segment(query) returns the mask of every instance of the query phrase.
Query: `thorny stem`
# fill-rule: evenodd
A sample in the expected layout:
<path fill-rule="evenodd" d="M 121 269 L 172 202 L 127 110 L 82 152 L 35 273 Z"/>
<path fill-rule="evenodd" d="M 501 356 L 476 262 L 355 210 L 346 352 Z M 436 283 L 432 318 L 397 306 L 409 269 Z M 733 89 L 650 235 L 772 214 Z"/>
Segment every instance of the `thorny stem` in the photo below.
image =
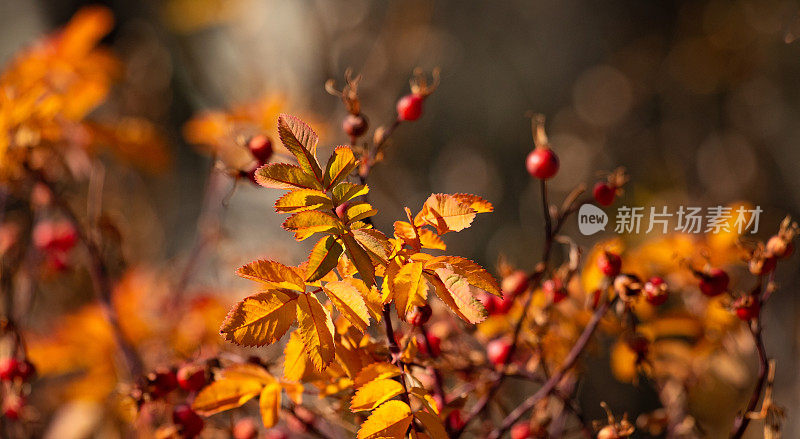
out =
<path fill-rule="evenodd" d="M 754 340 L 758 354 L 759 360 L 759 371 L 756 384 L 746 409 L 735 418 L 733 427 L 730 436 L 731 439 L 740 439 L 744 434 L 749 424 L 750 420 L 746 414 L 754 411 L 761 397 L 762 392 L 767 376 L 767 372 L 769 368 L 769 363 L 762 335 L 762 331 L 760 317 L 750 322 L 749 328 Z"/>
<path fill-rule="evenodd" d="M 609 301 L 604 301 L 594 313 L 578 339 L 559 368 L 542 386 L 539 390 L 527 399 L 511 412 L 506 417 L 497 428 L 490 433 L 488 439 L 498 439 L 528 411 L 534 407 L 538 402 L 552 393 L 563 378 L 575 364 L 588 343 L 604 315 L 617 299 L 616 297 Z"/>
<path fill-rule="evenodd" d="M 92 281 L 94 292 L 104 316 L 109 324 L 116 343 L 121 353 L 131 378 L 135 379 L 143 374 L 143 366 L 140 358 L 134 347 L 129 342 L 123 332 L 119 321 L 119 317 L 112 303 L 112 284 L 105 264 L 103 260 L 101 250 L 91 238 L 70 206 L 56 190 L 55 185 L 40 172 L 31 168 L 26 164 L 26 170 L 34 180 L 46 186 L 51 194 L 53 202 L 75 229 L 78 238 L 84 245 L 90 257 L 89 273 Z"/>

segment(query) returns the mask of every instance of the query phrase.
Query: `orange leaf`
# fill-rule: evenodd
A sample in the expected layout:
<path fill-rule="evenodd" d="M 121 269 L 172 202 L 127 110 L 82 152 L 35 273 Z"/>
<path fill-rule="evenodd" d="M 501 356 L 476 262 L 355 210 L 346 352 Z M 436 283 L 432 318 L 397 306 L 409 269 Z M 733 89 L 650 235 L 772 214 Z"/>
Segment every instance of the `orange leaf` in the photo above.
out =
<path fill-rule="evenodd" d="M 260 346 L 273 343 L 281 338 L 295 320 L 295 311 L 298 295 L 289 291 L 271 290 L 250 296 L 237 304 L 228 314 L 220 330 L 227 340 L 243 346 Z"/>
<path fill-rule="evenodd" d="M 241 267 L 237 270 L 237 274 L 242 277 L 260 282 L 271 288 L 295 290 L 301 292 L 305 291 L 305 283 L 301 276 L 292 268 L 271 260 L 256 260 Z"/>
<path fill-rule="evenodd" d="M 386 402 L 375 410 L 362 424 L 356 439 L 375 439 L 382 438 L 403 439 L 412 421 L 412 417 L 410 408 L 406 403 L 396 400 L 392 400 Z"/>
<path fill-rule="evenodd" d="M 303 188 L 312 189 L 322 189 L 321 184 L 312 176 L 308 174 L 302 169 L 295 165 L 284 163 L 273 163 L 262 166 L 256 170 L 255 175 L 256 182 L 263 186 L 268 188 L 287 189 Z"/>
<path fill-rule="evenodd" d="M 351 400 L 351 411 L 355 412 L 367 410 L 372 410 L 383 403 L 404 392 L 403 384 L 393 379 L 390 378 L 374 380 L 369 382 L 359 388 Z"/>
<path fill-rule="evenodd" d="M 334 358 L 335 348 L 333 336 L 334 328 L 330 315 L 313 294 L 303 294 L 298 297 L 297 318 L 299 324 L 298 328 L 310 359 L 315 368 L 320 371 L 324 370 Z"/>

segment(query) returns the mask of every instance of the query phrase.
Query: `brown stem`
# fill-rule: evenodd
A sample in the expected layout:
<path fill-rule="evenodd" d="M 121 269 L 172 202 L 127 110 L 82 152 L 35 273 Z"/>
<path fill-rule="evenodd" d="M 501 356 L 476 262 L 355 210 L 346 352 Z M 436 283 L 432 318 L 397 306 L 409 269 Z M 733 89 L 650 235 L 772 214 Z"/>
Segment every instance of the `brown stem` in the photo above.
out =
<path fill-rule="evenodd" d="M 401 354 L 401 349 L 396 340 L 391 319 L 391 313 L 388 304 L 384 306 L 382 314 L 383 314 L 384 326 L 390 353 L 392 357 L 392 363 L 396 363 L 401 370 L 405 373 L 405 365 L 400 358 Z M 407 404 L 410 404 L 408 393 L 405 382 L 405 379 L 401 376 L 393 378 L 402 385 L 404 391 L 400 398 Z"/>
<path fill-rule="evenodd" d="M 443 404 L 447 402 L 443 384 L 443 379 L 438 369 L 431 365 L 425 369 L 433 376 L 434 380 L 433 384 L 435 397 Z M 429 354 L 431 358 L 435 358 L 439 355 L 431 348 L 429 334 L 425 325 L 421 325 L 420 330 L 425 342 Z"/>
<path fill-rule="evenodd" d="M 730 434 L 730 439 L 740 439 L 744 434 L 749 424 L 750 418 L 746 415 L 755 410 L 761 396 L 767 376 L 767 372 L 769 368 L 769 364 L 762 335 L 760 318 L 750 322 L 749 328 L 754 340 L 758 354 L 759 360 L 759 371 L 756 383 L 746 409 L 735 418 L 733 427 Z"/>
<path fill-rule="evenodd" d="M 539 390 L 522 403 L 506 417 L 496 429 L 492 431 L 488 437 L 490 439 L 498 439 L 529 410 L 533 408 L 538 402 L 553 392 L 558 384 L 575 364 L 588 343 L 602 318 L 617 299 L 616 297 L 610 301 L 604 301 L 594 313 L 578 339 L 559 368 L 542 386 Z"/>
<path fill-rule="evenodd" d="M 143 372 L 142 362 L 135 349 L 126 338 L 122 330 L 117 313 L 112 302 L 112 285 L 107 269 L 103 260 L 101 250 L 90 237 L 75 213 L 66 201 L 56 190 L 54 184 L 45 177 L 40 171 L 32 169 L 26 165 L 26 169 L 33 179 L 47 187 L 52 197 L 53 202 L 75 229 L 78 238 L 83 244 L 87 251 L 90 258 L 89 271 L 95 295 L 104 316 L 111 328 L 112 334 L 132 379 L 141 376 Z"/>

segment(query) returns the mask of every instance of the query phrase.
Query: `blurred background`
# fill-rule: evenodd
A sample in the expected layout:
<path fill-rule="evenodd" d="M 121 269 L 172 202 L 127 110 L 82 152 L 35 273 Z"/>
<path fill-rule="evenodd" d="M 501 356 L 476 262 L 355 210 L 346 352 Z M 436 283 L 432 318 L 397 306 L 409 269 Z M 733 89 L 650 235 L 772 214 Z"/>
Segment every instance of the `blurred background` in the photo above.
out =
<path fill-rule="evenodd" d="M 620 204 L 650 206 L 711 206 L 746 200 L 762 208 L 761 229 L 766 237 L 786 214 L 800 215 L 800 55 L 798 1 L 730 1 L 546 0 L 466 3 L 462 1 L 303 1 L 209 0 L 121 1 L 102 2 L 113 9 L 118 24 L 106 41 L 127 64 L 115 104 L 160 126 L 171 143 L 172 164 L 168 171 L 119 184 L 120 195 L 128 183 L 146 188 L 149 198 L 137 212 L 153 231 L 132 257 L 153 263 L 182 259 L 196 238 L 195 222 L 202 209 L 210 158 L 183 137 L 184 124 L 198 112 L 224 109 L 261 99 L 280 103 L 281 111 L 307 114 L 321 134 L 323 146 L 348 143 L 338 124 L 345 112 L 339 100 L 327 94 L 322 85 L 331 77 L 341 85 L 346 67 L 362 74 L 362 109 L 374 127 L 389 124 L 395 117 L 394 102 L 406 92 L 413 67 L 442 68 L 441 87 L 426 101 L 422 119 L 399 127 L 388 151 L 387 164 L 378 166 L 371 177 L 371 201 L 380 211 L 375 225 L 386 232 L 407 206 L 416 211 L 431 192 L 471 192 L 492 201 L 498 213 L 480 217 L 469 231 L 448 238 L 449 251 L 493 267 L 501 253 L 517 266 L 530 267 L 539 256 L 542 243 L 537 183 L 526 174 L 523 161 L 533 145 L 526 110 L 546 114 L 551 142 L 561 159 L 562 170 L 552 184 L 556 201 L 581 182 L 593 184 L 599 171 L 625 166 L 632 180 Z M 273 214 L 272 203 L 279 193 L 240 183 L 223 210 L 218 250 L 202 260 L 193 283 L 221 288 L 247 286 L 232 277 L 232 268 L 250 259 L 268 254 L 290 263 L 302 262 L 305 251 L 279 226 L 284 217 Z M 776 399 L 790 410 L 784 437 L 800 437 L 800 418 L 792 409 L 800 405 L 797 286 L 800 276 L 797 255 L 777 276 L 784 288 L 767 311 L 766 331 L 768 352 L 778 360 Z M 69 0 L 5 0 L 0 3 L 0 60 L 6 61 L 41 34 L 66 22 L 84 2 Z M 658 404 L 653 394 L 615 383 L 605 362 L 596 364 L 581 396 L 591 418 L 602 416 L 594 393 L 616 395 L 609 402 L 616 411 L 637 414 Z M 576 235 L 574 223 L 565 232 Z"/>

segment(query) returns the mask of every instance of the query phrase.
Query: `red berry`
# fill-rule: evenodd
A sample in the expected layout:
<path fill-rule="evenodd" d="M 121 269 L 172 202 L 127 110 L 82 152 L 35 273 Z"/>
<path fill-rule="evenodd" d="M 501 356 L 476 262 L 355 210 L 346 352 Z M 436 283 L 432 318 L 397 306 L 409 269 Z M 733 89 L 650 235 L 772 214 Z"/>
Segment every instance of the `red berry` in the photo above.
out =
<path fill-rule="evenodd" d="M 501 288 L 503 295 L 516 296 L 527 290 L 529 283 L 528 275 L 523 270 L 517 270 L 504 277 L 501 283 Z"/>
<path fill-rule="evenodd" d="M 511 428 L 510 433 L 511 439 L 528 439 L 532 437 L 532 433 L 529 422 L 521 422 L 516 424 Z"/>
<path fill-rule="evenodd" d="M 256 439 L 258 435 L 258 426 L 252 418 L 249 417 L 238 420 L 233 428 L 232 435 L 234 439 Z"/>
<path fill-rule="evenodd" d="M 182 389 L 189 391 L 199 391 L 206 383 L 205 369 L 193 364 L 188 364 L 180 368 L 177 373 L 176 376 L 178 384 Z"/>
<path fill-rule="evenodd" d="M 556 154 L 550 148 L 542 147 L 537 147 L 528 154 L 526 161 L 526 167 L 529 174 L 534 177 L 545 180 L 554 177 L 559 168 L 559 160 Z"/>
<path fill-rule="evenodd" d="M 432 314 L 432 309 L 427 303 L 423 306 L 417 306 L 407 313 L 406 318 L 407 322 L 412 325 L 418 327 L 424 325 L 430 318 Z"/>
<path fill-rule="evenodd" d="M 441 342 L 441 338 L 433 334 L 428 333 L 427 338 L 423 337 L 421 339 L 419 344 L 418 342 L 419 351 L 426 355 L 437 356 L 441 353 L 440 346 Z"/>
<path fill-rule="evenodd" d="M 465 423 L 461 411 L 457 409 L 451 411 L 447 418 L 447 423 L 451 431 L 459 430 L 464 427 Z"/>
<path fill-rule="evenodd" d="M 734 306 L 737 317 L 744 321 L 748 321 L 758 317 L 760 310 L 760 304 L 757 298 L 753 297 L 741 297 L 734 302 Z"/>
<path fill-rule="evenodd" d="M 352 137 L 359 137 L 366 133 L 368 126 L 368 121 L 366 117 L 360 114 L 358 115 L 348 114 L 343 121 L 342 128 L 346 134 Z"/>
<path fill-rule="evenodd" d="M 204 421 L 199 415 L 192 410 L 190 406 L 183 404 L 175 407 L 172 414 L 172 419 L 174 424 L 179 427 L 182 437 L 189 439 L 194 438 L 200 434 L 204 427 Z"/>
<path fill-rule="evenodd" d="M 11 381 L 17 376 L 17 372 L 19 368 L 19 361 L 11 357 L 0 360 L 0 380 L 5 381 Z"/>
<path fill-rule="evenodd" d="M 4 417 L 10 420 L 18 420 L 26 403 L 24 397 L 14 394 L 7 394 L 4 398 L 2 408 Z"/>
<path fill-rule="evenodd" d="M 35 225 L 32 235 L 32 238 L 35 246 L 41 250 L 50 251 L 60 251 L 65 252 L 71 250 L 77 242 L 77 232 L 70 222 L 66 221 L 41 221 Z"/>
<path fill-rule="evenodd" d="M 486 349 L 488 359 L 493 364 L 497 366 L 501 366 L 505 364 L 511 351 L 511 344 L 505 339 L 496 339 L 489 342 Z"/>
<path fill-rule="evenodd" d="M 478 295 L 477 298 L 482 304 L 487 311 L 488 314 L 491 315 L 496 313 L 496 306 L 498 302 L 498 298 L 491 294 L 484 292 Z"/>
<path fill-rule="evenodd" d="M 669 296 L 666 284 L 662 278 L 658 277 L 652 277 L 643 287 L 645 298 L 650 305 L 658 306 L 666 302 Z"/>
<path fill-rule="evenodd" d="M 598 182 L 594 187 L 593 191 L 593 195 L 595 199 L 600 205 L 605 206 L 609 206 L 613 204 L 616 193 L 616 189 L 611 185 L 605 182 Z"/>
<path fill-rule="evenodd" d="M 398 115 L 398 120 L 405 121 L 415 121 L 421 116 L 422 112 L 424 99 L 426 97 L 416 94 L 409 94 L 399 99 L 397 103 L 396 108 Z"/>
<path fill-rule="evenodd" d="M 553 303 L 559 303 L 568 296 L 568 292 L 564 287 L 561 279 L 557 278 L 552 278 L 554 279 L 549 279 L 543 282 L 542 288 L 547 298 Z"/>
<path fill-rule="evenodd" d="M 510 295 L 505 295 L 501 298 L 494 296 L 495 305 L 494 308 L 496 313 L 500 314 L 504 314 L 508 312 L 512 307 L 514 303 L 514 297 Z"/>
<path fill-rule="evenodd" d="M 724 270 L 717 268 L 713 268 L 707 273 L 701 274 L 700 278 L 699 288 L 704 295 L 711 297 L 721 294 L 728 289 L 729 280 L 729 276 Z"/>
<path fill-rule="evenodd" d="M 599 257 L 597 263 L 598 267 L 605 276 L 610 277 L 615 277 L 620 273 L 621 269 L 621 265 L 622 261 L 619 255 L 606 251 L 604 251 Z"/>
<path fill-rule="evenodd" d="M 341 219 L 346 220 L 346 212 L 349 206 L 349 204 L 347 203 L 343 203 L 336 206 L 335 211 L 336 215 Z"/>
<path fill-rule="evenodd" d="M 273 154 L 273 149 L 271 141 L 269 138 L 263 135 L 258 135 L 251 138 L 248 143 L 248 149 L 255 159 L 261 164 L 267 163 Z"/>
<path fill-rule="evenodd" d="M 150 385 L 150 392 L 154 398 L 159 398 L 165 396 L 169 393 L 178 388 L 178 381 L 174 370 L 159 370 L 149 374 L 148 378 Z"/>

